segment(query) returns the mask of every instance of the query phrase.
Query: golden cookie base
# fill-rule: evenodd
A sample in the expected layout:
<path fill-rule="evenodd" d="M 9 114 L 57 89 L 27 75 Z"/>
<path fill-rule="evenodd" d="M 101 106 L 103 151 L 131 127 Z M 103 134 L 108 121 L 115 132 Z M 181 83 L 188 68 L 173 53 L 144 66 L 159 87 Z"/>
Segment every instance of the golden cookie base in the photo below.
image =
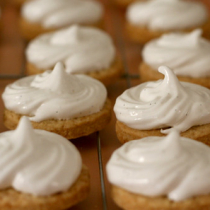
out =
<path fill-rule="evenodd" d="M 116 204 L 120 207 L 125 210 L 209 210 L 210 208 L 210 195 L 197 196 L 193 198 L 187 199 L 183 201 L 177 202 L 170 201 L 166 196 L 150 197 L 132 193 L 125 190 L 119 187 L 113 185 L 112 188 L 112 197 Z"/>
<path fill-rule="evenodd" d="M 108 124 L 111 119 L 111 111 L 112 107 L 111 103 L 109 99 L 107 99 L 103 108 L 101 111 L 88 116 L 81 117 L 68 120 L 46 120 L 39 122 L 31 122 L 33 127 L 36 129 L 40 129 L 56 133 L 68 139 L 74 139 L 79 137 L 86 136 L 97 131 L 101 130 Z M 23 115 L 15 113 L 15 112 L 5 109 L 4 112 L 4 124 L 7 128 L 12 130 L 16 128 L 18 124 L 20 119 Z"/>
<path fill-rule="evenodd" d="M 114 82 L 121 76 L 122 72 L 122 64 L 119 58 L 115 58 L 115 59 L 111 66 L 107 69 L 102 70 L 98 71 L 92 71 L 85 73 L 85 74 L 102 82 L 106 86 Z M 44 72 L 45 70 L 49 70 L 47 69 L 41 69 L 37 68 L 34 64 L 27 62 L 26 65 L 26 74 L 29 75 L 39 74 Z M 52 66 L 51 69 L 53 68 Z"/>
<path fill-rule="evenodd" d="M 140 77 L 140 81 L 142 82 L 153 81 L 157 80 L 165 78 L 164 77 L 164 75 L 160 73 L 159 72 L 148 65 L 146 63 L 142 62 L 140 65 L 139 69 Z M 177 78 L 181 81 L 192 83 L 204 86 L 205 87 L 210 88 L 210 77 L 196 78 L 182 76 L 178 76 L 177 74 Z M 209 69 L 210 71 L 210 66 Z M 198 70 L 199 72 L 199 69 Z"/>
<path fill-rule="evenodd" d="M 166 135 L 162 134 L 160 129 L 146 130 L 139 130 L 131 128 L 127 126 L 121 122 L 117 120 L 116 123 L 116 130 L 117 136 L 120 142 L 123 143 L 133 140 L 139 139 L 150 136 L 164 136 Z M 206 144 L 210 146 L 210 124 L 204 124 L 206 125 L 195 126 L 191 127 L 191 128 L 184 132 L 180 133 L 182 137 L 190 138 L 201 142 Z"/>
<path fill-rule="evenodd" d="M 88 195 L 90 190 L 90 179 L 88 170 L 86 166 L 82 166 L 82 170 L 80 175 L 76 181 L 70 188 L 68 191 L 55 194 L 48 196 L 34 196 L 32 195 L 19 192 L 11 188 L 5 190 L 1 190 L 0 193 L 0 209 L 5 210 L 61 210 L 66 209 L 80 202 L 85 199 Z"/>
<path fill-rule="evenodd" d="M 153 39 L 157 38 L 164 34 L 168 33 L 177 32 L 189 32 L 194 30 L 197 28 L 199 28 L 203 30 L 203 32 L 202 36 L 206 38 L 206 39 L 210 39 L 210 18 L 206 23 L 198 27 L 190 28 L 189 29 L 172 31 L 173 30 L 165 31 L 154 31 L 147 29 L 149 28 L 133 25 L 127 21 L 125 26 L 126 32 L 127 34 L 130 39 L 131 40 L 135 42 L 140 44 L 144 44 L 148 42 Z"/>
<path fill-rule="evenodd" d="M 55 31 L 66 27 L 70 27 L 70 25 L 64 26 L 65 27 L 55 28 L 49 28 L 47 29 L 42 27 L 40 24 L 28 22 L 28 21 L 21 17 L 20 17 L 18 22 L 19 28 L 20 33 L 23 38 L 29 41 L 33 39 L 39 35 L 46 33 Z M 97 22 L 92 24 L 81 24 L 84 26 L 88 26 L 92 27 L 103 28 L 103 21 L 101 20 Z"/>

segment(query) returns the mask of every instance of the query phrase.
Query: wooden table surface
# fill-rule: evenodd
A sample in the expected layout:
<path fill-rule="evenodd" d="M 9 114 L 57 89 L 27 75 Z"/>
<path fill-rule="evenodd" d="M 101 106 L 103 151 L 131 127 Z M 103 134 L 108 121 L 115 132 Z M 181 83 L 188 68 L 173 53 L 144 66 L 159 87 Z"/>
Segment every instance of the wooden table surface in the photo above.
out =
<path fill-rule="evenodd" d="M 115 132 L 115 123 L 116 119 L 113 112 L 111 123 L 106 128 L 98 133 L 95 133 L 87 137 L 80 138 L 72 141 L 80 151 L 84 162 L 89 168 L 91 179 L 91 192 L 86 200 L 71 208 L 71 210 L 120 210 L 114 203 L 111 198 L 109 182 L 108 184 L 105 170 L 106 164 L 110 157 L 113 151 L 121 145 L 117 139 Z M 123 91 L 132 86 L 139 84 L 138 72 L 138 68 L 141 58 L 141 50 L 142 46 L 129 41 L 124 31 L 124 11 L 118 8 L 107 0 L 101 0 L 102 4 L 104 5 L 105 11 L 104 21 L 106 30 L 112 37 L 115 43 L 124 66 L 124 75 L 117 81 L 113 84 L 108 86 L 108 95 L 114 104 L 117 96 L 119 96 Z M 18 11 L 7 0 L 1 0 L 1 19 L 0 46 L 0 93 L 2 94 L 6 85 L 24 76 L 25 66 L 24 49 L 25 51 L 26 44 L 19 34 L 17 25 Z M 0 132 L 7 131 L 3 124 L 3 112 L 4 108 L 2 100 L 0 98 Z M 210 8 L 210 0 L 200 0 L 203 2 Z"/>

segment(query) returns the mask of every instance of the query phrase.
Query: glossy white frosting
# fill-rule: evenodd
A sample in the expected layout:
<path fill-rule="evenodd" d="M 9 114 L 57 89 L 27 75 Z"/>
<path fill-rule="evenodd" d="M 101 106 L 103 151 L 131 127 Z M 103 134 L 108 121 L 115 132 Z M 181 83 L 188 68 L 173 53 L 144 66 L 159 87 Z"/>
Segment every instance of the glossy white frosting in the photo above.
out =
<path fill-rule="evenodd" d="M 40 196 L 46 196 L 51 194 L 68 190 L 78 177 L 81 171 L 82 163 L 81 157 L 75 146 L 64 138 L 56 134 L 42 130 L 33 130 L 29 120 L 25 117 L 22 117 L 16 130 L 12 131 L 8 131 L 0 134 L 0 171 L 1 169 L 0 178 L 0 189 L 5 189 L 9 187 L 12 187 L 18 191 Z"/>
<path fill-rule="evenodd" d="M 22 7 L 21 13 L 22 17 L 28 21 L 28 22 L 41 24 L 45 28 L 55 28 L 62 27 L 74 24 L 92 24 L 97 22 L 102 19 L 103 11 L 102 5 L 98 2 L 93 0 L 40 0 L 32 0 L 34 1 L 29 1 L 25 3 Z"/>
<path fill-rule="evenodd" d="M 99 112 L 103 107 L 107 97 L 107 92 L 105 86 L 100 82 L 92 78 L 85 75 L 73 75 L 66 72 L 61 63 L 57 63 L 53 71 L 47 71 L 42 74 L 23 78 L 7 86 L 2 96 L 5 106 L 7 109 L 23 115 L 30 115 L 29 120 L 38 122 L 49 119 L 70 119 L 90 115 Z"/>
<path fill-rule="evenodd" d="M 144 26 L 152 30 L 177 30 L 189 28 L 198 26 L 204 23 L 208 18 L 208 11 L 205 6 L 198 2 L 194 2 L 182 0 L 150 0 L 143 2 L 136 2 L 132 4 L 128 7 L 126 15 L 129 22 L 135 25 Z"/>
<path fill-rule="evenodd" d="M 197 78 L 200 77 L 210 77 L 210 42 L 207 40 L 201 37 L 202 30 L 198 29 L 190 33 L 173 33 L 164 35 L 157 39 L 151 41 L 146 44 L 142 52 L 143 61 L 153 68 L 153 69 L 157 70 L 159 66 L 163 65 L 168 66 L 173 69 L 176 75 L 191 77 Z"/>
<path fill-rule="evenodd" d="M 57 62 L 62 61 L 65 65 L 67 72 L 71 72 L 82 73 L 109 68 L 113 61 L 115 57 L 115 49 L 110 36 L 106 33 L 101 30 L 89 27 L 84 27 L 75 25 L 65 29 L 59 30 L 55 32 L 42 35 L 36 38 L 30 42 L 26 50 L 27 61 L 33 64 L 40 69 L 45 69 L 52 68 Z"/>
<path fill-rule="evenodd" d="M 170 127 L 175 128 L 180 132 L 184 132 L 193 126 L 206 124 L 210 123 L 210 90 L 204 87 L 190 83 L 184 82 L 180 82 L 175 75 L 169 68 L 163 66 L 159 68 L 159 72 L 165 75 L 165 79 L 152 82 L 143 83 L 127 90 L 117 98 L 114 109 L 117 119 L 129 127 L 140 130 L 161 129 L 161 133 L 167 133 L 170 131 Z"/>
<path fill-rule="evenodd" d="M 172 131 L 167 137 L 149 137 L 138 140 L 134 140 L 126 143 L 113 153 L 107 165 L 107 169 L 108 179 L 112 184 L 134 193 L 152 197 L 156 196 L 165 195 L 171 200 L 176 201 L 181 201 L 194 196 L 205 195 L 210 193 L 210 149 L 207 145 L 191 139 L 180 137 L 177 131 Z"/>

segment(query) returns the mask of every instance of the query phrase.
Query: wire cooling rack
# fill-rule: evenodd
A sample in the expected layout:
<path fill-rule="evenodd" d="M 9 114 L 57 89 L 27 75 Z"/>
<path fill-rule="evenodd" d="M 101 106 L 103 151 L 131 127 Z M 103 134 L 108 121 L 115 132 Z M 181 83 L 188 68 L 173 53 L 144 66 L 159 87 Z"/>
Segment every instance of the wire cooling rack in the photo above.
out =
<path fill-rule="evenodd" d="M 86 137 L 80 138 L 72 141 L 80 151 L 84 162 L 89 168 L 91 180 L 91 189 L 89 197 L 84 201 L 74 207 L 70 210 L 119 210 L 112 200 L 110 190 L 110 186 L 107 180 L 106 173 L 106 164 L 114 150 L 120 146 L 115 133 L 115 117 L 113 112 L 112 120 L 108 126 L 103 130 Z M 129 41 L 124 30 L 124 15 L 125 11 L 116 7 L 111 1 L 105 0 L 101 0 L 101 2 L 104 6 L 105 13 L 104 20 L 105 29 L 112 37 L 116 46 L 119 56 L 121 59 L 123 64 L 124 72 L 121 78 L 113 84 L 108 87 L 108 95 L 114 105 L 116 97 L 122 93 L 126 89 L 139 83 L 138 66 L 141 59 L 141 52 L 142 46 Z M 25 60 L 24 53 L 27 43 L 19 36 L 17 24 L 19 12 L 6 1 L 2 1 L 3 5 L 2 7 L 0 49 L 0 92 L 2 93 L 6 85 L 24 76 L 25 66 Z M 7 130 L 3 125 L 3 120 L 0 120 L 0 132 Z M 2 101 L 0 101 L 0 113 L 3 113 L 4 106 Z M 210 0 L 202 0 L 207 5 L 210 9 Z"/>

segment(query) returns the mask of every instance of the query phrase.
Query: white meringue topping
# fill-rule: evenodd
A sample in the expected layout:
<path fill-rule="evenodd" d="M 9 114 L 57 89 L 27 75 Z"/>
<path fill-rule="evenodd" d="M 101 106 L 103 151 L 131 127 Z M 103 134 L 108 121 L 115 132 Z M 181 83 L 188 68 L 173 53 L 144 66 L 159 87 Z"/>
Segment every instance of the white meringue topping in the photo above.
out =
<path fill-rule="evenodd" d="M 100 82 L 92 78 L 85 75 L 73 75 L 66 72 L 62 64 L 58 62 L 53 71 L 47 71 L 42 74 L 23 78 L 7 86 L 2 96 L 6 108 L 17 113 L 30 116 L 30 120 L 38 122 L 49 119 L 72 119 L 76 117 L 80 117 L 90 115 L 100 111 L 103 107 L 107 97 L 107 92 L 105 86 Z"/>
<path fill-rule="evenodd" d="M 127 142 L 113 153 L 107 165 L 107 170 L 108 180 L 114 185 L 134 193 L 152 197 L 166 195 L 170 200 L 177 201 L 181 201 L 196 196 L 210 194 L 210 149 L 207 145 L 191 139 L 180 137 L 177 131 L 173 130 L 167 137 L 155 137 L 153 136 Z"/>
<path fill-rule="evenodd" d="M 8 131 L 0 134 L 0 168 L 1 172 L 0 175 L 0 189 L 5 189 L 9 187 L 12 187 L 18 191 L 25 193 L 29 193 L 34 195 L 43 196 L 54 194 L 54 193 L 67 191 L 76 180 L 81 172 L 82 164 L 81 156 L 74 145 L 63 137 L 53 133 L 42 130 L 33 130 L 27 117 L 22 117 L 16 130 L 12 131 Z"/>
<path fill-rule="evenodd" d="M 183 132 L 194 126 L 210 123 L 210 90 L 204 87 L 190 83 L 184 82 L 179 82 L 173 71 L 166 67 L 163 66 L 159 68 L 159 72 L 165 75 L 165 79 L 152 82 L 146 82 L 127 90 L 117 98 L 114 109 L 117 119 L 129 127 L 140 130 L 161 129 L 161 133 L 168 133 L 170 128 L 176 128 L 178 131 Z"/>

